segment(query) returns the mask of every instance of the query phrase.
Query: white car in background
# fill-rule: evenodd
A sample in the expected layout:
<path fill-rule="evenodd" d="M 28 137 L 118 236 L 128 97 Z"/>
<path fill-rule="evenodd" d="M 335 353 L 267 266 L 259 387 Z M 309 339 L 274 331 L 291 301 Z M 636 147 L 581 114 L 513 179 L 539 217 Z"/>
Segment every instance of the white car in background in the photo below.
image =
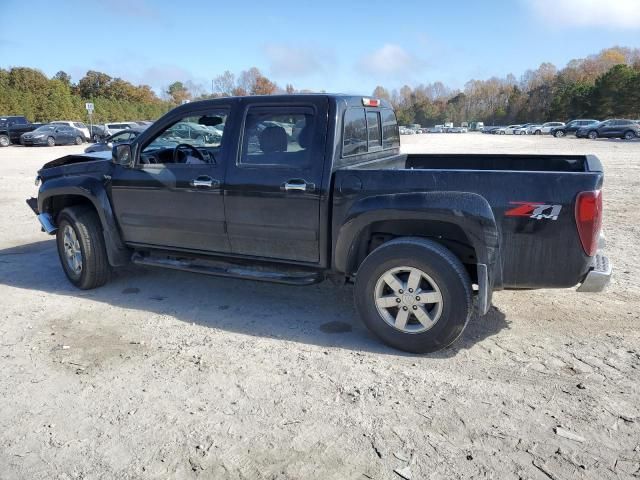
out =
<path fill-rule="evenodd" d="M 499 128 L 496 132 L 496 134 L 502 135 L 509 134 L 514 134 L 514 131 L 522 127 L 522 125 L 517 124 L 515 125 L 510 125 L 506 127 Z"/>
<path fill-rule="evenodd" d="M 547 122 L 537 126 L 535 129 L 531 129 L 531 133 L 537 135 L 550 134 L 552 129 L 555 128 L 564 126 L 566 124 L 563 122 Z"/>
<path fill-rule="evenodd" d="M 527 129 L 526 133 L 529 134 L 534 134 L 536 130 L 541 128 L 543 126 L 540 124 L 531 124 Z"/>
<path fill-rule="evenodd" d="M 49 124 L 60 125 L 64 125 L 69 126 L 78 130 L 81 132 L 84 138 L 84 141 L 88 141 L 91 137 L 88 127 L 83 122 L 69 121 L 53 121 Z"/>
<path fill-rule="evenodd" d="M 527 123 L 518 128 L 514 130 L 513 134 L 516 135 L 525 135 L 529 133 L 529 128 L 534 125 L 530 123 Z"/>
<path fill-rule="evenodd" d="M 139 126 L 134 122 L 115 122 L 111 123 L 104 123 L 104 137 L 109 136 L 124 130 L 131 129 Z"/>

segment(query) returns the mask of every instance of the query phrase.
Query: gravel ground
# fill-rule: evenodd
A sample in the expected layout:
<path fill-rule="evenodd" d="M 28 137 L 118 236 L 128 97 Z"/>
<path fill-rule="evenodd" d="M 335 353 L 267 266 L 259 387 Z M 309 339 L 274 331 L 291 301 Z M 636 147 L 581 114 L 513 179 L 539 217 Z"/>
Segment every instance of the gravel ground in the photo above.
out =
<path fill-rule="evenodd" d="M 72 478 L 391 479 L 429 479 L 483 478 L 506 479 L 623 479 L 640 477 L 640 251 L 637 244 L 640 239 L 640 143 L 467 134 L 403 136 L 403 149 L 408 152 L 596 153 L 605 164 L 605 229 L 616 276 L 606 294 L 589 295 L 565 291 L 497 292 L 489 315 L 473 320 L 461 339 L 448 350 L 425 356 L 406 355 L 383 346 L 363 328 L 352 307 L 352 289 L 325 284 L 300 288 L 133 267 L 120 271 L 109 285 L 94 291 L 77 291 L 65 280 L 51 238 L 42 233 L 23 199 L 36 193 L 32 180 L 39 165 L 78 147 L 0 149 L 0 362 L 0 479 Z"/>

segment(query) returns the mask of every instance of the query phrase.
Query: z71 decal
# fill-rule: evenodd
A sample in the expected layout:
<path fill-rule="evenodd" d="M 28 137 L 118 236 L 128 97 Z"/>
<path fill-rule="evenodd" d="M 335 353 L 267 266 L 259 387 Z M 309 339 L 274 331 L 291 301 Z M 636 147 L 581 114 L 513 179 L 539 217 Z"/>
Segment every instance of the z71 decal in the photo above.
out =
<path fill-rule="evenodd" d="M 510 204 L 518 206 L 506 211 L 504 216 L 517 217 L 526 217 L 538 220 L 546 219 L 557 220 L 557 219 L 562 207 L 561 205 L 553 205 L 536 202 L 509 202 Z"/>

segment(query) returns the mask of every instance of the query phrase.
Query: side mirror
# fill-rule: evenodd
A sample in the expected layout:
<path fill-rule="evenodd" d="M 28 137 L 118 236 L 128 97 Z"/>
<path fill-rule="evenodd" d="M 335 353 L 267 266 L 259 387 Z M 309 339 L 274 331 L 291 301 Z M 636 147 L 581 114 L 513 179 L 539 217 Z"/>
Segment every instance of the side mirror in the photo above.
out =
<path fill-rule="evenodd" d="M 112 150 L 112 161 L 116 164 L 127 167 L 131 166 L 133 158 L 132 159 L 131 144 L 126 143 L 115 145 Z"/>

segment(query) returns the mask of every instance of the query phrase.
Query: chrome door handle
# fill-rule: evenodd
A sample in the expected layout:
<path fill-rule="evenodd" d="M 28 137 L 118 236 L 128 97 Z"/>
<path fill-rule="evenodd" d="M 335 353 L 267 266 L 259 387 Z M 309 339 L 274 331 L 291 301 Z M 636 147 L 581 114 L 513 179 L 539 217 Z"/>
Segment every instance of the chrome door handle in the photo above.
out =
<path fill-rule="evenodd" d="M 307 183 L 306 181 L 298 179 L 293 179 L 286 182 L 282 185 L 281 189 L 285 191 L 301 191 L 303 192 L 308 191 L 312 191 L 315 189 L 315 185 L 312 183 Z"/>
<path fill-rule="evenodd" d="M 218 182 L 213 180 L 211 177 L 205 176 L 200 176 L 190 181 L 190 186 L 195 187 L 197 187 L 212 188 L 213 186 L 218 184 Z"/>

